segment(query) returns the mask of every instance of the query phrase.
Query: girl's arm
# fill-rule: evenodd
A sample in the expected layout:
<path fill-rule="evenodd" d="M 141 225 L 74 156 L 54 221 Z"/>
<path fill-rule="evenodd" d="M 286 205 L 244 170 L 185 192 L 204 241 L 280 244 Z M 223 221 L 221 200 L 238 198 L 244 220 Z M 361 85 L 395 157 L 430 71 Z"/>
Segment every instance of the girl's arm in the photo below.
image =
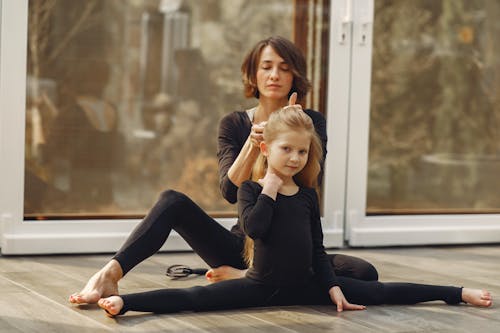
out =
<path fill-rule="evenodd" d="M 344 310 L 362 310 L 366 308 L 364 305 L 350 304 L 343 294 L 336 277 L 329 259 L 326 254 L 323 243 L 323 234 L 321 224 L 319 209 L 319 203 L 317 195 L 315 191 L 311 188 L 312 206 L 312 211 L 313 211 L 311 224 L 313 245 L 313 260 L 314 270 L 323 284 L 327 289 L 332 302 L 337 305 L 337 311 L 341 312 Z"/>
<path fill-rule="evenodd" d="M 262 192 L 261 186 L 254 182 L 250 181 L 243 182 L 238 191 L 238 210 L 239 222 L 242 229 L 250 238 L 255 239 L 263 238 L 267 233 L 271 224 L 276 203 L 274 199 Z"/>
<path fill-rule="evenodd" d="M 323 242 L 323 234 L 321 224 L 318 198 L 316 193 L 312 188 L 310 192 L 311 204 L 311 230 L 313 245 L 313 268 L 316 274 L 325 288 L 325 290 L 329 290 L 333 287 L 339 284 L 329 259 L 326 254 Z"/>

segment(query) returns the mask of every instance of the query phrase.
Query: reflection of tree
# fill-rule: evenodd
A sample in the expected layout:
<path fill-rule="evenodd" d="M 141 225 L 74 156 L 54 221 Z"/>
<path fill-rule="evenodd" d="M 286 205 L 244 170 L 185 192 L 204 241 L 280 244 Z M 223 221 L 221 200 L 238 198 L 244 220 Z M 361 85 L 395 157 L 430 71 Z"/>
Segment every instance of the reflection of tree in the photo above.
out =
<path fill-rule="evenodd" d="M 385 201 L 385 205 L 412 207 L 410 201 L 430 199 L 416 193 L 422 184 L 437 185 L 430 190 L 443 198 L 460 196 L 479 176 L 475 170 L 442 167 L 430 172 L 439 174 L 435 183 L 426 179 L 415 179 L 429 174 L 422 174 L 422 155 L 442 153 L 485 155 L 498 154 L 500 150 L 498 100 L 499 96 L 498 75 L 498 46 L 492 41 L 498 39 L 499 25 L 497 20 L 500 3 L 476 0 L 471 1 L 375 1 L 374 48 L 372 82 L 370 153 L 371 191 L 377 193 L 377 177 L 386 177 L 390 186 L 388 195 L 392 202 Z M 377 205 L 377 195 L 372 195 L 372 205 Z M 454 205 L 453 198 L 447 204 Z"/>

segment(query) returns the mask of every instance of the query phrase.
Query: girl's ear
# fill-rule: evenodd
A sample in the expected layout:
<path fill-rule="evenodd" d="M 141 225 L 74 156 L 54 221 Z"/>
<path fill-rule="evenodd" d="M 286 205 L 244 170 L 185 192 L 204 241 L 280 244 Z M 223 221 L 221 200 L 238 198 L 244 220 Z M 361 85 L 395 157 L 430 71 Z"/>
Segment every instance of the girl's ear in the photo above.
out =
<path fill-rule="evenodd" d="M 268 148 L 265 142 L 263 140 L 260 144 L 260 150 L 262 154 L 262 155 L 267 157 L 268 153 Z"/>

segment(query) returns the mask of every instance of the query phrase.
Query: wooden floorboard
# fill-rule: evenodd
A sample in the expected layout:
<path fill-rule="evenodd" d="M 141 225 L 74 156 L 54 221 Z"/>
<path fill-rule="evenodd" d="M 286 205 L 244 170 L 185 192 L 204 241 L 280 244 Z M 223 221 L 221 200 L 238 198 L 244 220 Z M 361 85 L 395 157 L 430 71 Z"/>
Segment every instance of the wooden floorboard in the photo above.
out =
<path fill-rule="evenodd" d="M 110 255 L 59 255 L 55 256 L 0 256 L 0 332 L 222 332 L 269 332 L 273 333 L 296 332 L 348 332 L 353 333 L 384 332 L 404 333 L 413 332 L 500 332 L 500 307 L 495 305 L 489 309 L 481 309 L 469 306 L 448 306 L 440 302 L 435 302 L 410 306 L 370 306 L 366 311 L 337 313 L 334 306 L 299 306 L 223 311 L 208 313 L 185 313 L 165 315 L 144 314 L 133 312 L 115 319 L 109 318 L 95 305 L 75 306 L 68 303 L 67 299 L 70 294 L 81 289 L 89 277 L 109 259 Z M 463 246 L 395 248 L 345 249 L 330 252 L 342 253 L 361 257 L 371 262 L 377 267 L 382 281 L 398 281 L 488 288 L 497 299 L 500 294 L 500 245 Z M 203 277 L 193 277 L 174 281 L 164 275 L 166 266 L 179 263 L 195 267 L 205 267 L 203 261 L 193 253 L 169 253 L 155 255 L 131 271 L 120 283 L 120 292 L 124 293 L 163 288 L 176 288 L 207 284 Z"/>

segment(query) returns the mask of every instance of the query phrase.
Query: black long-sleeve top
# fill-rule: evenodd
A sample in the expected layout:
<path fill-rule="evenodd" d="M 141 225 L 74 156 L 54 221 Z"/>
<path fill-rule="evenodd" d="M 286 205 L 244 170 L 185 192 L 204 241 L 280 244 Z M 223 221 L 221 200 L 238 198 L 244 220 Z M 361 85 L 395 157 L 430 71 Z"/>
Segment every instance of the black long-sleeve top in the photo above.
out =
<path fill-rule="evenodd" d="M 223 196 L 229 203 L 236 203 L 238 187 L 230 180 L 227 174 L 230 168 L 236 159 L 250 134 L 252 123 L 246 111 L 236 111 L 227 115 L 220 121 L 218 137 L 218 148 L 217 155 L 218 159 L 219 179 L 220 188 Z M 326 157 L 327 150 L 326 149 L 327 140 L 326 127 L 326 121 L 323 115 L 316 111 L 309 109 L 304 109 L 304 112 L 310 116 L 322 143 L 323 157 Z M 243 233 L 237 224 L 230 230 L 243 238 Z M 318 183 L 321 183 L 322 172 L 320 172 Z M 321 164 L 321 170 L 323 170 L 323 161 Z"/>
<path fill-rule="evenodd" d="M 323 235 L 320 218 L 318 198 L 315 190 L 311 188 L 300 188 L 296 194 L 288 196 L 277 193 L 276 201 L 262 193 L 262 185 L 252 181 L 245 181 L 238 190 L 239 225 L 246 235 L 254 240 L 254 255 L 253 264 L 247 272 L 247 277 L 269 285 L 280 286 L 299 286 L 309 282 L 313 275 L 317 275 L 323 286 L 327 290 L 338 284 L 323 246 Z"/>

